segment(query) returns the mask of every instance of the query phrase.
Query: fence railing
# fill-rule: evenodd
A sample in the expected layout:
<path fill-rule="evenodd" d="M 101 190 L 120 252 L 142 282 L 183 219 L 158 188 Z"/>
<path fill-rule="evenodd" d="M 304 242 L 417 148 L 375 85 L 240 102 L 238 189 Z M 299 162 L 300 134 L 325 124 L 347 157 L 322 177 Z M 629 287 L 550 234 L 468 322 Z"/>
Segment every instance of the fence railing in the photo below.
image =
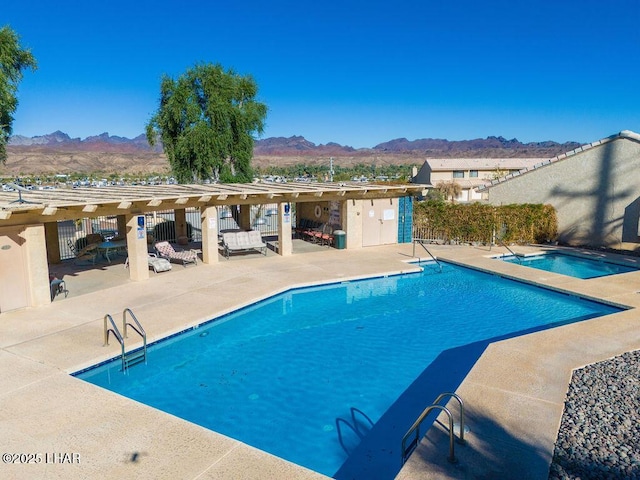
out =
<path fill-rule="evenodd" d="M 69 244 L 70 243 L 76 247 L 76 251 L 83 247 L 87 235 L 94 233 L 100 233 L 105 240 L 125 235 L 125 232 L 119 232 L 118 228 L 117 217 L 113 216 L 78 219 L 58 222 L 58 231 L 60 256 L 62 260 L 73 258 L 74 254 Z M 264 235 L 276 235 L 278 230 L 277 204 L 272 205 L 257 205 L 251 206 L 250 216 L 251 228 L 259 231 Z M 145 213 L 145 223 L 148 236 L 152 236 L 175 242 L 175 228 L 163 228 L 164 225 L 169 226 L 168 222 L 175 222 L 175 215 L 173 210 Z M 201 217 L 199 208 L 187 208 L 185 214 L 190 242 L 202 242 Z M 237 214 L 233 208 L 221 205 L 218 209 L 218 220 L 217 225 L 218 231 L 238 229 Z"/>
<path fill-rule="evenodd" d="M 472 233 L 458 232 L 460 231 L 453 232 L 449 229 L 435 228 L 427 224 L 421 223 L 413 223 L 413 239 L 422 240 L 428 242 L 454 244 L 488 243 L 492 242 L 495 236 L 495 232 L 488 232 L 480 233 L 476 232 Z M 414 222 L 416 221 L 414 216 Z"/>

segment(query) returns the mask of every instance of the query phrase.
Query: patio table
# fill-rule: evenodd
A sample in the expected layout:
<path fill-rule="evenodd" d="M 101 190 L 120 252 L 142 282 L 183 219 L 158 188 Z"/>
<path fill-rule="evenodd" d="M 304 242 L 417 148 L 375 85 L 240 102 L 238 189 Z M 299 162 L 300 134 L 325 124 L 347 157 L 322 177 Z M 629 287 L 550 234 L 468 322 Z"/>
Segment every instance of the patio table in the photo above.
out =
<path fill-rule="evenodd" d="M 97 249 L 110 264 L 111 262 L 110 254 L 120 251 L 126 250 L 126 240 L 117 241 L 108 241 L 102 242 L 97 245 Z"/>

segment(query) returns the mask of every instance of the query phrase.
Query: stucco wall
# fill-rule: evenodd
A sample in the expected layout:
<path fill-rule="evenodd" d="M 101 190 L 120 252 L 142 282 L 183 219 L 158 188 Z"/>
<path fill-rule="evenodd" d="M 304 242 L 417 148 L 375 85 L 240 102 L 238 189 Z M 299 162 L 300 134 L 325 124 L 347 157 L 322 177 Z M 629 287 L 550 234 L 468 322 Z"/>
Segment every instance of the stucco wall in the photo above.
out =
<path fill-rule="evenodd" d="M 638 242 L 638 220 L 640 213 L 640 142 L 636 139 L 620 137 L 523 174 L 491 187 L 488 191 L 488 199 L 491 204 L 537 203 L 553 205 L 557 211 L 560 242 L 575 245 L 614 246 L 622 242 Z"/>

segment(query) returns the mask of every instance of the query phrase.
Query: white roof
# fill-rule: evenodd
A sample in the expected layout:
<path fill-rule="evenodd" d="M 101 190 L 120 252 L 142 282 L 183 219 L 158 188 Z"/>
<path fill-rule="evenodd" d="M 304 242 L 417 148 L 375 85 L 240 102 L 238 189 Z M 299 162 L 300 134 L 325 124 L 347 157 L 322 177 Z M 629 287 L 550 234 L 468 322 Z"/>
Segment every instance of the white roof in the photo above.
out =
<path fill-rule="evenodd" d="M 426 162 L 433 171 L 471 170 L 485 171 L 498 169 L 503 170 L 519 170 L 532 167 L 535 165 L 548 160 L 548 158 L 443 158 L 441 159 L 427 159 Z"/>

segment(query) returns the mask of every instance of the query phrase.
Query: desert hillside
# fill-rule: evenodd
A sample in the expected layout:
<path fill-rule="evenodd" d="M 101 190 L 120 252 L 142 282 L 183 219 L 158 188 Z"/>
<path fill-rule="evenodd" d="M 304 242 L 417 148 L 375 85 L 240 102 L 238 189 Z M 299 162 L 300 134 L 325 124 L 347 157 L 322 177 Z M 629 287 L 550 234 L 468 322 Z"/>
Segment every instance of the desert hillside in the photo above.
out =
<path fill-rule="evenodd" d="M 356 149 L 334 143 L 317 145 L 299 136 L 287 137 L 278 137 L 256 140 L 253 163 L 255 167 L 328 164 L 330 158 L 334 158 L 334 165 L 348 168 L 358 164 L 382 166 L 387 165 L 422 165 L 427 158 L 511 158 L 518 157 L 549 158 L 580 146 L 575 142 L 558 143 L 550 141 L 523 144 L 515 139 L 509 140 L 499 137 L 459 141 L 451 141 L 439 139 L 424 139 L 416 140 L 398 139 L 383 143 L 371 148 Z M 103 134 L 84 139 L 72 138 L 62 132 L 55 132 L 48 135 L 36 137 L 12 137 L 7 148 L 8 158 L 6 164 L 0 166 L 0 177 L 10 177 L 24 175 L 81 173 L 88 174 L 164 174 L 170 171 L 167 159 L 158 147 L 151 148 L 142 136 L 131 139 Z"/>
<path fill-rule="evenodd" d="M 133 174 L 170 173 L 169 164 L 164 154 L 149 152 L 122 153 L 112 152 L 69 151 L 65 152 L 42 149 L 16 149 L 9 146 L 7 163 L 0 166 L 0 176 L 7 177 L 40 174 L 69 174 L 74 173 L 97 174 Z M 334 156 L 334 165 L 348 167 L 360 164 L 391 165 L 413 164 L 422 165 L 425 157 L 413 154 L 372 154 L 366 154 Z M 313 165 L 318 164 L 328 165 L 329 157 L 322 155 L 254 155 L 253 165 L 257 167 L 276 166 L 289 166 L 299 164 Z"/>

